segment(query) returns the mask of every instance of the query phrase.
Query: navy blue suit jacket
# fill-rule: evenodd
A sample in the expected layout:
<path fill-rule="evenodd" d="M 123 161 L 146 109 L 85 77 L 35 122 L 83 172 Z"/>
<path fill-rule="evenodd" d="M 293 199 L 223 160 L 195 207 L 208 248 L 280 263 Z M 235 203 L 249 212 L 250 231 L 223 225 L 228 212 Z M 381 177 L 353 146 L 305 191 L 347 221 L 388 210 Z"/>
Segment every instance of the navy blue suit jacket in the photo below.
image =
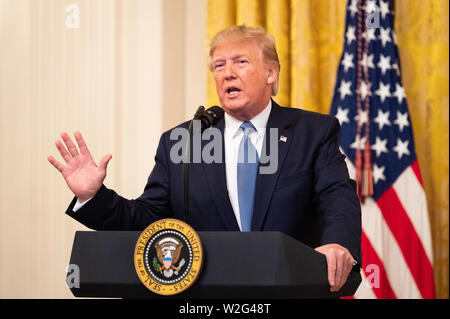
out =
<path fill-rule="evenodd" d="M 361 217 L 360 204 L 356 194 L 355 182 L 349 177 L 344 155 L 340 152 L 338 143 L 339 123 L 334 117 L 298 109 L 281 107 L 273 101 L 266 132 L 265 143 L 270 153 L 270 128 L 278 128 L 278 168 L 274 174 L 257 174 L 252 231 L 280 231 L 313 247 L 331 243 L 337 243 L 347 248 L 357 261 L 361 263 Z M 182 163 L 175 164 L 169 159 L 170 149 L 177 141 L 170 140 L 170 131 L 166 131 L 161 137 L 155 158 L 155 164 L 142 195 L 134 200 L 125 199 L 103 185 L 99 191 L 88 203 L 75 213 L 71 210 L 77 199 L 75 197 L 66 213 L 88 227 L 98 230 L 142 230 L 157 219 L 170 217 L 184 220 L 184 198 Z M 191 214 L 190 223 L 196 231 L 240 231 L 228 195 L 224 159 L 222 163 L 202 164 L 192 163 L 190 168 L 191 188 Z M 224 118 L 216 126 L 223 134 L 224 128 Z M 187 128 L 187 122 L 180 126 Z M 285 141 L 279 140 L 282 135 Z"/>

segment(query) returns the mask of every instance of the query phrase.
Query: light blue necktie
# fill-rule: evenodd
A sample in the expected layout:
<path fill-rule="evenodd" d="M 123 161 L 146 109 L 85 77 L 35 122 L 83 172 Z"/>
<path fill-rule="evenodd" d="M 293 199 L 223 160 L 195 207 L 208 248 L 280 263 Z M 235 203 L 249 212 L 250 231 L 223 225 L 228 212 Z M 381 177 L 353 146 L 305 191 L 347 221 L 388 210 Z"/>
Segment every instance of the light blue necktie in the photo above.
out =
<path fill-rule="evenodd" d="M 242 231 L 250 231 L 253 213 L 255 190 L 256 179 L 258 167 L 258 155 L 256 150 L 249 138 L 249 134 L 255 131 L 253 124 L 249 121 L 244 121 L 240 127 L 244 132 L 244 134 L 239 145 L 237 169 L 237 174 L 238 196 L 241 224 Z"/>

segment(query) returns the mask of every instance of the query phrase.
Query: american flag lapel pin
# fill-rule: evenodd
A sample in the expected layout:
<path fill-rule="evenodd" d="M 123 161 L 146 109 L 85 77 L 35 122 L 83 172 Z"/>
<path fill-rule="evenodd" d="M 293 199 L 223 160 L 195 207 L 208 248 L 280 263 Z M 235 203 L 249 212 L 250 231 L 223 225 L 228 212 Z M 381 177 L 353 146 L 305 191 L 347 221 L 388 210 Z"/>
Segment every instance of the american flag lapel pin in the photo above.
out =
<path fill-rule="evenodd" d="M 286 143 L 287 141 L 287 137 L 283 136 L 284 135 L 281 135 L 279 141 Z"/>

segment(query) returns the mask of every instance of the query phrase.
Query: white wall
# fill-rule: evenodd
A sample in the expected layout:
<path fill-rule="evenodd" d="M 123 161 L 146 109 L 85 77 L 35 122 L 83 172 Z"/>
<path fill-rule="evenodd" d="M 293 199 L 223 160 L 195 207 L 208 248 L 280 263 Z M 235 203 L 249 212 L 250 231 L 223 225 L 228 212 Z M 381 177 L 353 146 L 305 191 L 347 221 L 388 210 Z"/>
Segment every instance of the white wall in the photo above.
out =
<path fill-rule="evenodd" d="M 198 105 L 204 104 L 206 99 L 206 18 L 206 0 L 0 0 L 0 284 L 0 298 L 64 298 L 73 296 L 63 282 L 75 231 L 87 229 L 63 213 L 73 196 L 61 176 L 47 161 L 47 155 L 51 154 L 60 159 L 54 144 L 61 131 L 68 131 L 72 136 L 75 129 L 82 132 L 94 158 L 98 160 L 105 154 L 113 154 L 105 184 L 125 197 L 134 198 L 140 195 L 153 165 L 156 148 L 161 133 L 192 115 Z M 65 13 L 67 5 L 73 3 L 79 8 L 80 28 L 71 29 L 66 26 L 66 18 L 74 12 Z"/>

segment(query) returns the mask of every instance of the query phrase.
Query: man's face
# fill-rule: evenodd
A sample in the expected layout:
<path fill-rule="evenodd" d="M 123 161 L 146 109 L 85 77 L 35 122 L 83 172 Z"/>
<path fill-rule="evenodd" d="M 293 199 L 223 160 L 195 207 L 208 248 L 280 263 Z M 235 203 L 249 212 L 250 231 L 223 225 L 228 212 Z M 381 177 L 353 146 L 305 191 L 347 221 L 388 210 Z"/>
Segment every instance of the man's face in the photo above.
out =
<path fill-rule="evenodd" d="M 217 46 L 213 52 L 212 61 L 213 74 L 215 80 L 217 93 L 224 111 L 236 118 L 240 120 L 249 120 L 261 112 L 267 105 L 270 99 L 272 83 L 274 82 L 277 70 L 269 67 L 264 64 L 261 50 L 256 41 L 252 40 L 245 40 L 247 41 L 232 42 Z"/>

